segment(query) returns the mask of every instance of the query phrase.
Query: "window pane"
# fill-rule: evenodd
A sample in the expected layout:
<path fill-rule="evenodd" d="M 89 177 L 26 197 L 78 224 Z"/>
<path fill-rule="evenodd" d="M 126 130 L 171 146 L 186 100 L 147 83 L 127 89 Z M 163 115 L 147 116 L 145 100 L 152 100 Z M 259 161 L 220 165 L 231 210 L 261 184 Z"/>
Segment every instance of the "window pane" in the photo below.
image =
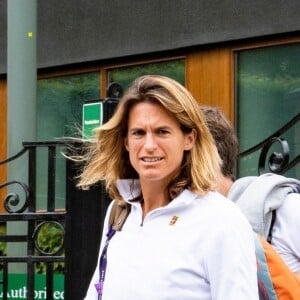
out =
<path fill-rule="evenodd" d="M 87 73 L 85 74 L 81 74 L 44 79 L 38 80 L 37 93 L 37 136 L 38 140 L 53 140 L 54 138 L 68 136 L 76 133 L 76 127 L 81 126 L 82 118 L 82 107 L 85 100 L 98 99 L 100 94 L 100 84 L 99 73 Z"/>
<path fill-rule="evenodd" d="M 237 125 L 241 151 L 242 152 L 252 147 L 265 139 L 278 130 L 299 113 L 300 109 L 300 44 L 292 44 L 241 51 L 237 53 L 236 93 L 237 113 Z M 258 174 L 257 168 L 260 151 L 256 152 L 240 160 L 239 169 L 239 176 L 254 175 Z M 290 158 L 293 159 L 299 153 L 300 147 L 300 125 L 298 124 L 283 135 L 290 145 Z M 285 175 L 292 177 L 300 178 L 300 166 L 296 166 Z M 269 153 L 282 150 L 278 143 L 270 149 Z"/>
<path fill-rule="evenodd" d="M 176 80 L 180 83 L 184 85 L 185 81 L 185 64 L 183 58 L 182 60 L 178 60 L 163 62 L 146 64 L 127 67 L 113 69 L 108 71 L 108 79 L 109 83 L 113 82 L 117 82 L 122 86 L 123 90 L 126 90 L 133 80 L 140 76 L 149 74 L 162 75 L 167 76 Z"/>
<path fill-rule="evenodd" d="M 89 73 L 51 78 L 43 79 L 38 80 L 37 91 L 37 140 L 41 141 L 45 140 L 52 141 L 58 138 L 68 137 L 78 135 L 81 128 L 82 120 L 82 107 L 85 100 L 98 99 L 100 94 L 100 83 L 99 72 L 95 73 Z M 45 209 L 47 193 L 47 153 L 46 149 L 40 149 L 37 154 L 37 189 L 38 209 Z M 56 207 L 64 208 L 65 190 L 65 160 L 59 152 L 57 154 L 56 177 Z"/>

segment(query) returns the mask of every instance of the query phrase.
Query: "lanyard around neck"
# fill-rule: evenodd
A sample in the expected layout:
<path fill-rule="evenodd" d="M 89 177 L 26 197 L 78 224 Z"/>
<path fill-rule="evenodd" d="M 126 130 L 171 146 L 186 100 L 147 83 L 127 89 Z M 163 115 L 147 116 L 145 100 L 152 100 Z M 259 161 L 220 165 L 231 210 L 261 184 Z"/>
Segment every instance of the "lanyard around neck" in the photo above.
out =
<path fill-rule="evenodd" d="M 98 300 L 101 300 L 102 298 L 102 294 L 104 281 L 105 277 L 107 262 L 107 250 L 109 243 L 109 242 L 114 235 L 116 231 L 112 227 L 110 224 L 108 232 L 106 235 L 107 239 L 103 249 L 100 257 L 99 268 L 99 282 L 95 284 L 95 287 L 97 291 L 98 295 Z"/>

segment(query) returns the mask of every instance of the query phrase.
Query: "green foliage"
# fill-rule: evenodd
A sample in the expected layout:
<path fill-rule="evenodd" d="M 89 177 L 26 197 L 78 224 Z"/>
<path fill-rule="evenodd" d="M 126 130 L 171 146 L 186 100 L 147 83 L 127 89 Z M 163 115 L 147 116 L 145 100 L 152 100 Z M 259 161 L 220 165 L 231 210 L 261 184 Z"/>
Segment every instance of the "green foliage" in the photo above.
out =
<path fill-rule="evenodd" d="M 45 253 L 51 255 L 55 253 L 62 247 L 64 235 L 62 227 L 57 223 L 49 222 L 47 223 L 43 223 L 43 225 L 39 227 L 39 229 L 36 238 L 36 243 L 39 249 Z"/>
<path fill-rule="evenodd" d="M 40 226 L 35 237 L 35 241 L 37 249 L 36 254 L 39 254 L 39 251 L 46 255 L 53 255 L 62 254 L 63 249 L 64 237 L 64 232 L 62 227 L 60 224 L 52 222 L 47 222 Z M 60 262 L 54 262 L 53 267 L 54 273 L 61 274 L 59 273 L 64 273 L 64 263 Z M 36 266 L 36 273 L 42 274 L 46 272 L 46 263 L 38 263 Z"/>
<path fill-rule="evenodd" d="M 53 273 L 56 274 L 64 274 L 65 268 L 65 264 L 61 262 L 55 262 L 53 265 Z M 45 274 L 46 272 L 46 263 L 42 262 L 36 264 L 36 268 L 35 269 L 37 274 Z"/>
<path fill-rule="evenodd" d="M 64 234 L 60 226 L 54 223 L 45 223 L 38 231 L 36 238 L 38 238 L 36 242 L 38 246 L 45 254 L 47 253 L 50 255 L 57 252 L 63 245 Z M 60 262 L 55 262 L 53 265 L 53 269 L 54 273 L 59 274 L 63 274 L 65 268 L 64 263 Z M 36 263 L 36 273 L 40 274 L 44 274 L 46 271 L 46 263 Z M 4 242 L 0 242 L 0 256 L 6 256 L 7 252 L 6 243 Z M 6 223 L 0 223 L 0 235 L 6 235 Z M 4 265 L 0 264 L 0 273 L 3 269 L 3 266 Z M 37 249 L 35 255 L 40 255 Z M 60 255 L 64 255 L 64 252 L 61 252 Z"/>
<path fill-rule="evenodd" d="M 0 256 L 2 256 L 6 255 L 6 243 L 2 242 L 0 242 Z M 0 235 L 5 235 L 6 233 L 6 227 L 5 223 L 0 223 Z"/>
<path fill-rule="evenodd" d="M 5 256 L 6 254 L 6 243 L 4 242 L 0 242 L 0 256 Z M 5 235 L 6 233 L 6 227 L 5 223 L 0 223 L 0 235 Z M 0 262 L 0 273 L 3 269 L 3 266 Z"/>

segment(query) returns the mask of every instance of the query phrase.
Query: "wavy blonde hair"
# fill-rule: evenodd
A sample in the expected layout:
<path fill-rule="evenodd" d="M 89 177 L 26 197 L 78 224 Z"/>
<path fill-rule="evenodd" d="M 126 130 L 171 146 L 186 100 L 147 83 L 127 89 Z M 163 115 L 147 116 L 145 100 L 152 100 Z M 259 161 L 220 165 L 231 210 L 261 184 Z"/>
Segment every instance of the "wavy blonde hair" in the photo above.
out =
<path fill-rule="evenodd" d="M 120 199 L 120 195 L 116 186 L 117 179 L 138 179 L 138 174 L 130 164 L 128 152 L 125 147 L 124 142 L 128 129 L 128 122 L 129 114 L 134 105 L 143 102 L 152 102 L 160 104 L 165 109 L 172 114 L 179 124 L 183 133 L 188 133 L 195 129 L 196 137 L 195 144 L 191 150 L 185 152 L 179 173 L 169 184 L 169 194 L 172 199 L 186 187 L 196 193 L 203 194 L 215 188 L 217 184 L 218 177 L 220 173 L 220 159 L 212 137 L 205 123 L 205 120 L 197 102 L 188 91 L 184 87 L 174 80 L 167 77 L 156 75 L 145 75 L 136 79 L 121 99 L 117 108 L 114 114 L 109 121 L 95 130 L 96 138 L 91 144 L 84 158 L 86 163 L 79 177 L 78 186 L 83 188 L 101 181 L 105 181 L 106 188 L 109 194 L 112 199 Z"/>

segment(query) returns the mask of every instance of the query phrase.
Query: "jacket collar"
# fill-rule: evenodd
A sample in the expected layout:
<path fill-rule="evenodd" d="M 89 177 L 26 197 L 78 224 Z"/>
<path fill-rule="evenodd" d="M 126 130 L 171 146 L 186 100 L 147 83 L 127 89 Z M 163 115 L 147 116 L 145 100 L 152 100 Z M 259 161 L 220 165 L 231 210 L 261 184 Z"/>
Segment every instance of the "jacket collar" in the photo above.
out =
<path fill-rule="evenodd" d="M 132 201 L 141 196 L 141 192 L 140 181 L 137 179 L 121 179 L 117 181 L 117 187 L 121 195 L 126 202 L 132 203 Z M 180 203 L 183 204 L 188 204 L 193 200 L 199 196 L 196 194 L 187 189 L 186 189 L 170 202 L 168 206 L 176 206 Z"/>

